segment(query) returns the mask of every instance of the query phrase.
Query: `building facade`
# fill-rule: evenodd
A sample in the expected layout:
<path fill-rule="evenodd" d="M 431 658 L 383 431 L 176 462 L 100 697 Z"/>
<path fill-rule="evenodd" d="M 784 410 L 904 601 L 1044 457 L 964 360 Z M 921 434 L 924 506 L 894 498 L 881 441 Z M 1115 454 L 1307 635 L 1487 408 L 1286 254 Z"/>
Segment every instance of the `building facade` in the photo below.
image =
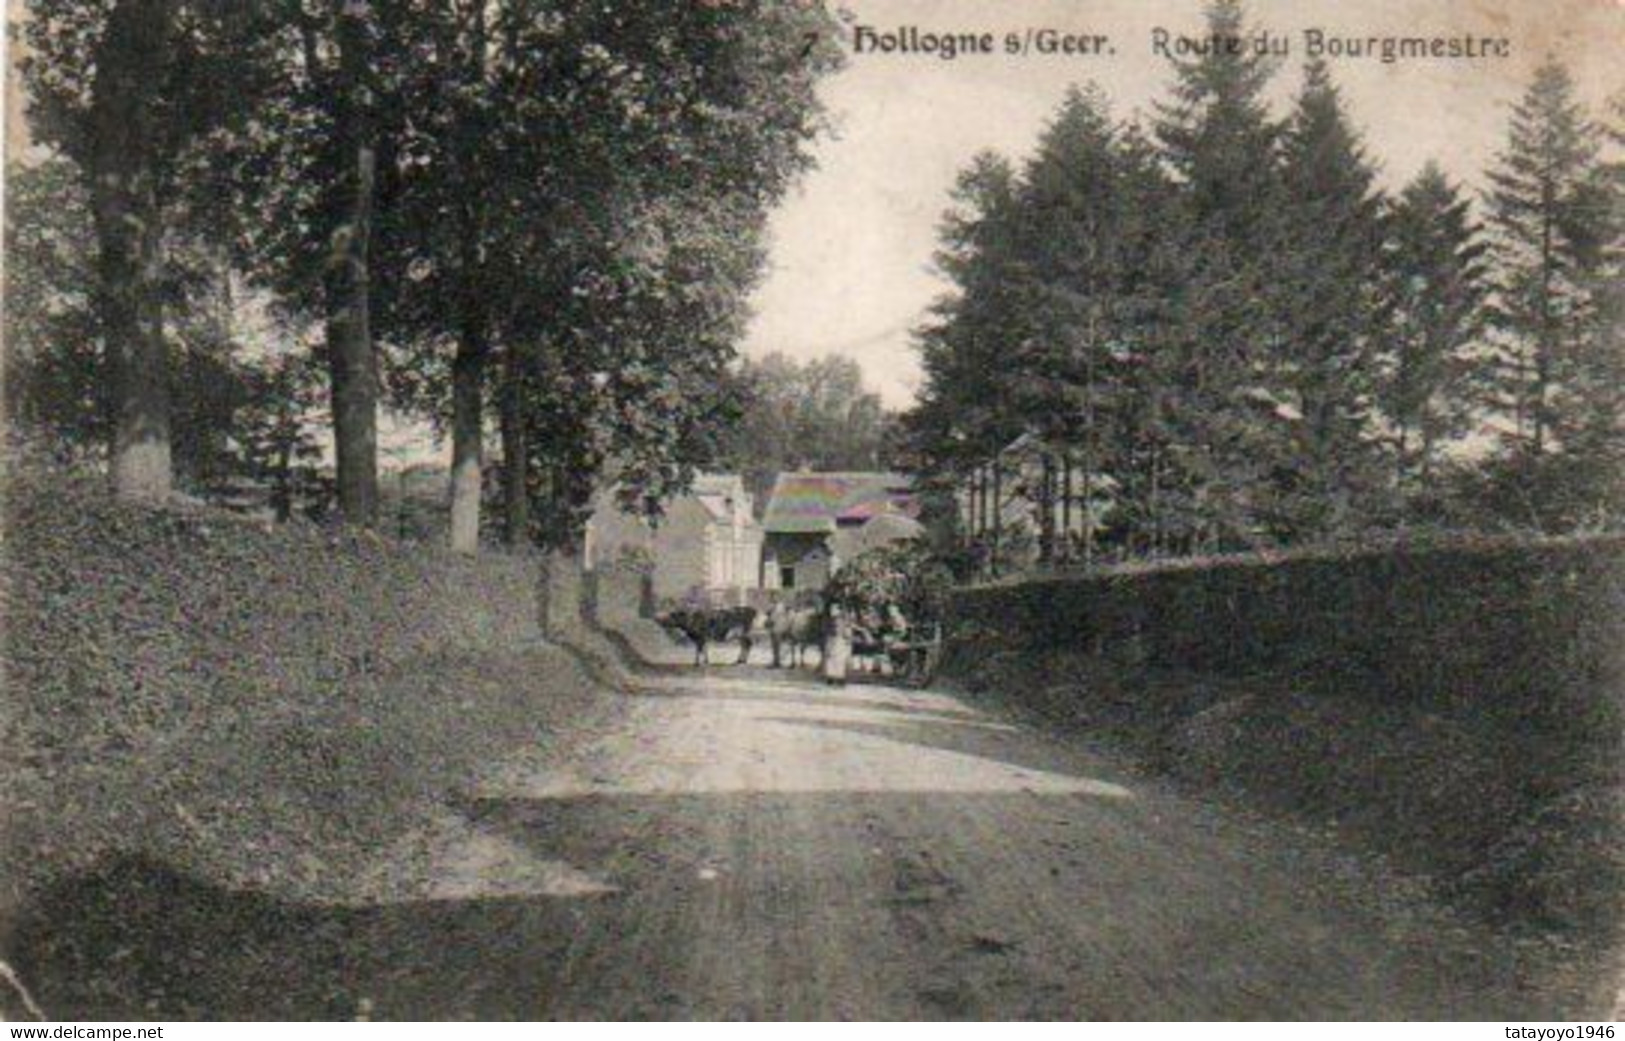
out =
<path fill-rule="evenodd" d="M 620 506 L 613 488 L 599 492 L 586 527 L 584 557 L 589 570 L 630 562 L 644 562 L 650 569 L 654 597 L 658 602 L 700 598 L 721 602 L 742 603 L 760 584 L 764 531 L 754 516 L 753 501 L 738 475 L 701 474 L 689 493 L 664 503 L 662 513 L 652 518 Z"/>
<path fill-rule="evenodd" d="M 762 524 L 765 533 L 761 584 L 764 589 L 809 592 L 821 590 L 842 564 L 869 549 L 918 536 L 924 531 L 918 520 L 919 503 L 910 478 L 899 474 L 864 472 L 797 472 L 780 474 L 776 479 Z"/>

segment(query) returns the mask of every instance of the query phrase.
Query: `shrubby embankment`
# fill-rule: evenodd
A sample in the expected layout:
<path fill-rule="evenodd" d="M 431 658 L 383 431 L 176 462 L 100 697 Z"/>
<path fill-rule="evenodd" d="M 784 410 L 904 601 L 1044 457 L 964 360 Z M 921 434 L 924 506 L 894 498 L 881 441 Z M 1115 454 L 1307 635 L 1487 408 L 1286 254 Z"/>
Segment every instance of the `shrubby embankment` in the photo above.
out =
<path fill-rule="evenodd" d="M 1606 936 L 1620 927 L 1625 873 L 1625 793 L 1622 787 L 1622 694 L 1625 684 L 1625 538 L 1479 541 L 1390 550 L 1226 559 L 981 587 L 960 594 L 950 668 L 964 682 L 1129 748 L 1158 769 L 1260 806 L 1332 826 L 1353 843 L 1436 881 L 1444 893 L 1494 919 L 1576 935 Z"/>
<path fill-rule="evenodd" d="M 493 757 L 609 711 L 609 702 L 572 657 L 543 641 L 538 624 L 535 562 L 520 556 L 461 557 L 433 548 L 298 524 L 265 526 L 207 508 L 133 506 L 113 502 L 94 480 L 27 468 L 9 479 L 4 504 L 4 777 L 6 906 L 31 889 L 113 853 L 149 856 L 201 877 L 312 899 L 328 898 L 365 877 L 384 848 L 419 824 L 425 809 L 467 782 Z"/>

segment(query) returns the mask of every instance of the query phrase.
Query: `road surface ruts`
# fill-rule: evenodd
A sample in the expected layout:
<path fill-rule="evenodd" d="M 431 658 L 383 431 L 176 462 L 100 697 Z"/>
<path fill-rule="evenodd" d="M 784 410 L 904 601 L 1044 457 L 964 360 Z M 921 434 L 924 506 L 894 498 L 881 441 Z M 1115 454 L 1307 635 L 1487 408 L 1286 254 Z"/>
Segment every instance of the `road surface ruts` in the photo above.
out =
<path fill-rule="evenodd" d="M 385 900 L 298 904 L 208 885 L 141 861 L 116 866 L 53 897 L 21 965 L 49 1010 L 71 1018 L 1295 1018 L 1554 1020 L 1598 1015 L 1542 965 L 1546 955 L 1462 922 L 1312 834 L 1227 811 L 1124 769 L 1109 755 L 984 713 L 946 696 L 857 684 L 842 690 L 751 668 L 650 680 L 616 725 L 568 749 L 513 756 L 443 813 L 418 846 L 416 882 Z"/>
<path fill-rule="evenodd" d="M 1310 837 L 1277 825 L 1242 821 L 1127 773 L 1108 759 L 970 709 L 953 698 L 858 684 L 839 691 L 813 682 L 716 675 L 668 683 L 670 696 L 641 698 L 622 728 L 559 765 L 510 764 L 466 809 L 476 826 L 541 858 L 559 858 L 612 891 L 581 897 L 580 931 L 549 975 L 549 994 L 537 1011 L 564 1017 L 779 1017 L 1525 1018 L 1568 1011 L 1494 940 L 1411 897 Z"/>

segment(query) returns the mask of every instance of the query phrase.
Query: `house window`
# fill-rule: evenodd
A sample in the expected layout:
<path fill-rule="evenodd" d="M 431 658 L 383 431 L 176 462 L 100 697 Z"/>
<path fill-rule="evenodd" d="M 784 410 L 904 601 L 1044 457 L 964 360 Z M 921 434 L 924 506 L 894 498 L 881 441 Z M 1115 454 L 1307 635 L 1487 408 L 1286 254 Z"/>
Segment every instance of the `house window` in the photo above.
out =
<path fill-rule="evenodd" d="M 780 586 L 784 589 L 791 589 L 795 588 L 796 569 L 792 566 L 781 566 L 780 571 Z"/>

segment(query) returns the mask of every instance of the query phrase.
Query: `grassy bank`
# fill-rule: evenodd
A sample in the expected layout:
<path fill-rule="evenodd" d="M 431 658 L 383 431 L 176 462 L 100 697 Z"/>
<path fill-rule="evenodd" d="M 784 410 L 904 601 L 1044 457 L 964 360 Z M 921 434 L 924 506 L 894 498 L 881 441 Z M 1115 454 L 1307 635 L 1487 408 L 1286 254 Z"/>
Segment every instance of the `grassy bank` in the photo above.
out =
<path fill-rule="evenodd" d="M 541 640 L 537 621 L 534 561 L 517 557 L 465 559 L 435 549 L 297 525 L 267 527 L 212 510 L 114 504 L 98 483 L 43 470 L 14 474 L 6 488 L 4 717 L 5 907 L 15 907 L 28 891 L 115 853 L 151 857 L 202 878 L 318 900 L 355 883 L 383 848 L 416 825 L 426 807 L 464 784 L 489 760 L 609 710 L 606 696 L 569 656 Z"/>
<path fill-rule="evenodd" d="M 1615 937 L 1625 916 L 1625 800 L 1621 774 L 1621 649 L 1625 644 L 1625 544 L 1616 538 L 1531 544 L 1494 543 L 1380 554 L 1308 555 L 1286 560 L 1247 559 L 989 587 L 962 594 L 950 670 L 964 683 L 1126 748 L 1158 770 L 1253 805 L 1329 826 L 1355 844 L 1431 880 L 1450 898 L 1509 925 L 1587 938 Z"/>

